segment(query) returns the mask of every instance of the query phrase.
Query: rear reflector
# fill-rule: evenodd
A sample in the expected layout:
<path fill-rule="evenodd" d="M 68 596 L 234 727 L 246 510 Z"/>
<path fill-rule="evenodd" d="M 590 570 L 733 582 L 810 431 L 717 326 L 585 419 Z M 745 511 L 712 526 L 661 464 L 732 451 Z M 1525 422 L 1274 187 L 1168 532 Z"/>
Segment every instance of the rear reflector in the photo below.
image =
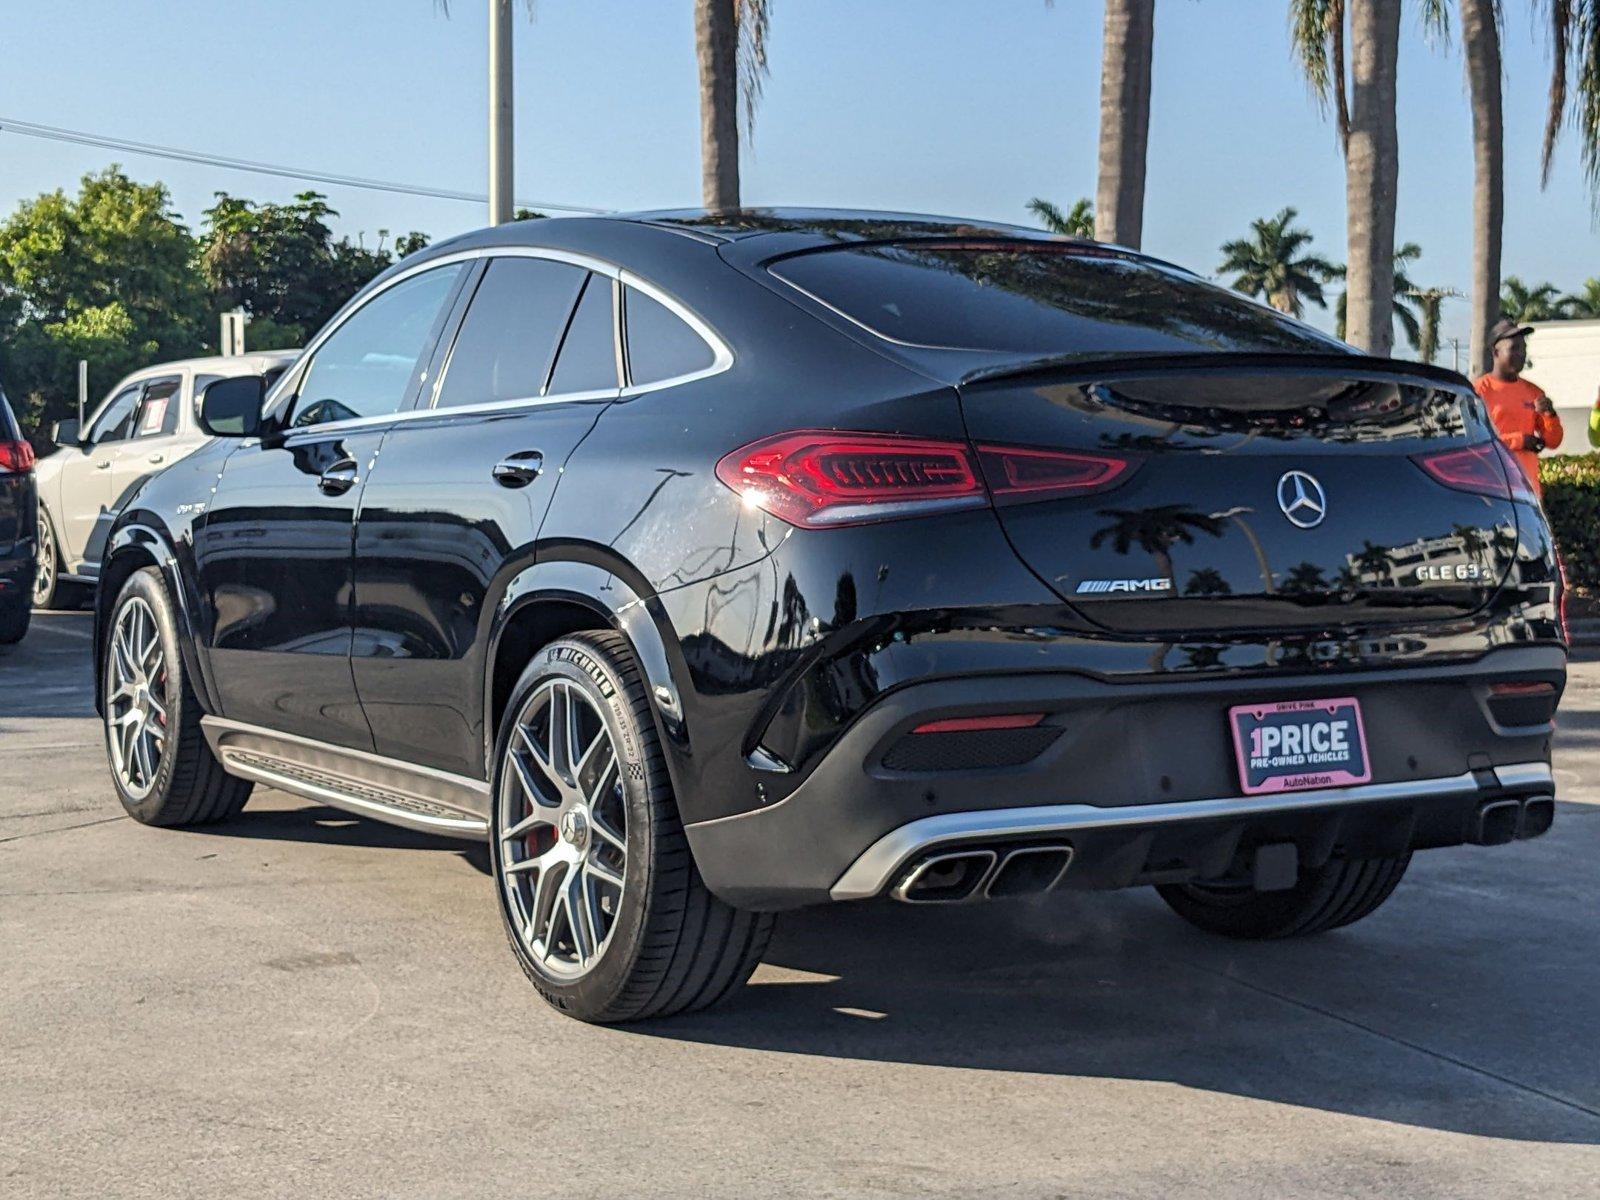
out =
<path fill-rule="evenodd" d="M 22 473 L 31 470 L 35 463 L 35 455 L 31 444 L 26 441 L 0 440 L 0 472 L 9 473 Z"/>
<path fill-rule="evenodd" d="M 801 431 L 772 436 L 734 451 L 717 463 L 716 477 L 752 505 L 803 528 L 824 528 L 1056 496 L 1097 492 L 1122 481 L 1135 464 L 1127 458 L 1013 447 L 981 446 L 976 452 L 964 441 L 924 439 L 890 434 Z"/>
<path fill-rule="evenodd" d="M 1030 728 L 1042 723 L 1045 713 L 1029 713 L 949 718 L 926 723 L 913 728 L 912 734 L 929 734 L 967 732 Z"/>

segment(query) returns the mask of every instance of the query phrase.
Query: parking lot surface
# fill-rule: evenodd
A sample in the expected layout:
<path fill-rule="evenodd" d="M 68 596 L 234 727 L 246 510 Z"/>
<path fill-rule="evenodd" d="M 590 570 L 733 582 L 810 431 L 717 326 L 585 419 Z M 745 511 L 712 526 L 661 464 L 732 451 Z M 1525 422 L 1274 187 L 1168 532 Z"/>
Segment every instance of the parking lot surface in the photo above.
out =
<path fill-rule="evenodd" d="M 863 904 L 790 914 L 750 988 L 718 1011 L 636 1027 L 591 1028 L 553 1014 L 524 981 L 505 945 L 481 849 L 386 827 L 261 789 L 237 821 L 200 832 L 146 829 L 123 816 L 109 782 L 90 696 L 87 614 L 39 614 L 26 641 L 0 651 L 0 1196 L 39 1196 L 1089 1196 L 1600 1196 L 1600 663 L 1576 663 L 1556 748 L 1561 807 L 1551 835 L 1503 849 L 1464 848 L 1420 854 L 1394 899 L 1369 921 L 1307 942 L 1236 945 L 1191 931 L 1148 890 L 942 910 Z"/>

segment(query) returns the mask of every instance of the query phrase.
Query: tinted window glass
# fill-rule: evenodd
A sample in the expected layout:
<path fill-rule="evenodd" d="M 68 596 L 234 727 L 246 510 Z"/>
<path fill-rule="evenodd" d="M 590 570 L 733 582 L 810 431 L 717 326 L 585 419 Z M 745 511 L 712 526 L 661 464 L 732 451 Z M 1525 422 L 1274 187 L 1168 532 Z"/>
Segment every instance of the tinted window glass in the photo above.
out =
<path fill-rule="evenodd" d="M 181 378 L 163 378 L 146 384 L 135 427 L 135 437 L 146 437 L 170 435 L 176 432 L 178 413 L 178 396 L 181 386 Z"/>
<path fill-rule="evenodd" d="M 302 426 L 392 413 L 401 409 L 417 371 L 419 359 L 430 346 L 445 303 L 462 267 L 455 265 L 426 271 L 391 287 L 370 300 L 343 323 L 318 350 L 300 384 L 293 425 Z"/>
<path fill-rule="evenodd" d="M 95 444 L 125 440 L 130 436 L 143 384 L 138 384 L 125 389 L 114 397 L 95 420 L 87 441 Z"/>
<path fill-rule="evenodd" d="M 507 256 L 491 262 L 476 291 L 454 345 L 436 403 L 440 407 L 491 402 L 539 395 L 548 377 L 556 347 L 585 276 L 583 268 L 547 260 Z"/>
<path fill-rule="evenodd" d="M 553 394 L 612 389 L 618 386 L 615 353 L 612 290 L 612 280 L 591 273 L 562 343 L 548 391 Z"/>
<path fill-rule="evenodd" d="M 634 384 L 645 384 L 689 374 L 709 368 L 714 362 L 713 350 L 689 325 L 664 305 L 640 291 L 629 287 L 626 291 L 625 316 L 630 381 Z"/>
<path fill-rule="evenodd" d="M 1106 256 L 1003 245 L 899 245 L 808 253 L 774 264 L 771 271 L 886 338 L 918 345 L 990 351 L 1085 355 L 1233 350 L 1328 352 L 1341 346 L 1239 295 L 1167 267 Z"/>

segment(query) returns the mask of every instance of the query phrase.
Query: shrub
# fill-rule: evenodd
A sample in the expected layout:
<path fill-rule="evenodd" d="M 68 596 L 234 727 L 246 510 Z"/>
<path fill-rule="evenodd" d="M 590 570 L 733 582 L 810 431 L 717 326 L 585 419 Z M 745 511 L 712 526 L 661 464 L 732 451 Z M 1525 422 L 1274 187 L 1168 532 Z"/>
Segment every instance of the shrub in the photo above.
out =
<path fill-rule="evenodd" d="M 1584 455 L 1554 456 L 1540 460 L 1540 475 L 1544 506 L 1564 562 L 1569 584 L 1586 591 L 1600 589 L 1600 452 Z"/>

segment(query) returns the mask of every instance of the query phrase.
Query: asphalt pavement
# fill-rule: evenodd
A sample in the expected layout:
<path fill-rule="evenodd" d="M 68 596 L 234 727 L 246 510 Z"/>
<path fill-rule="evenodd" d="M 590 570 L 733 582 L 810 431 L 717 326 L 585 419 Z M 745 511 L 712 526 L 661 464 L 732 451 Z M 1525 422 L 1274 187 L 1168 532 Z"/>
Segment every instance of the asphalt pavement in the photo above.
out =
<path fill-rule="evenodd" d="M 1600 662 L 1575 663 L 1556 750 L 1561 806 L 1551 835 L 1509 847 L 1425 852 L 1384 909 L 1356 927 L 1297 943 L 1237 945 L 1191 931 L 1146 890 L 938 910 L 861 903 L 788 915 L 752 985 L 721 1010 L 632 1028 L 592 1028 L 555 1015 L 528 988 L 505 945 L 481 849 L 402 831 L 262 789 L 235 822 L 198 832 L 146 829 L 123 816 L 111 787 L 90 698 L 87 614 L 39 614 L 26 641 L 0 651 L 0 1195 L 7 1197 L 351 1196 L 784 1197 L 1153 1196 L 1600 1197 L 1600 786 Z"/>

